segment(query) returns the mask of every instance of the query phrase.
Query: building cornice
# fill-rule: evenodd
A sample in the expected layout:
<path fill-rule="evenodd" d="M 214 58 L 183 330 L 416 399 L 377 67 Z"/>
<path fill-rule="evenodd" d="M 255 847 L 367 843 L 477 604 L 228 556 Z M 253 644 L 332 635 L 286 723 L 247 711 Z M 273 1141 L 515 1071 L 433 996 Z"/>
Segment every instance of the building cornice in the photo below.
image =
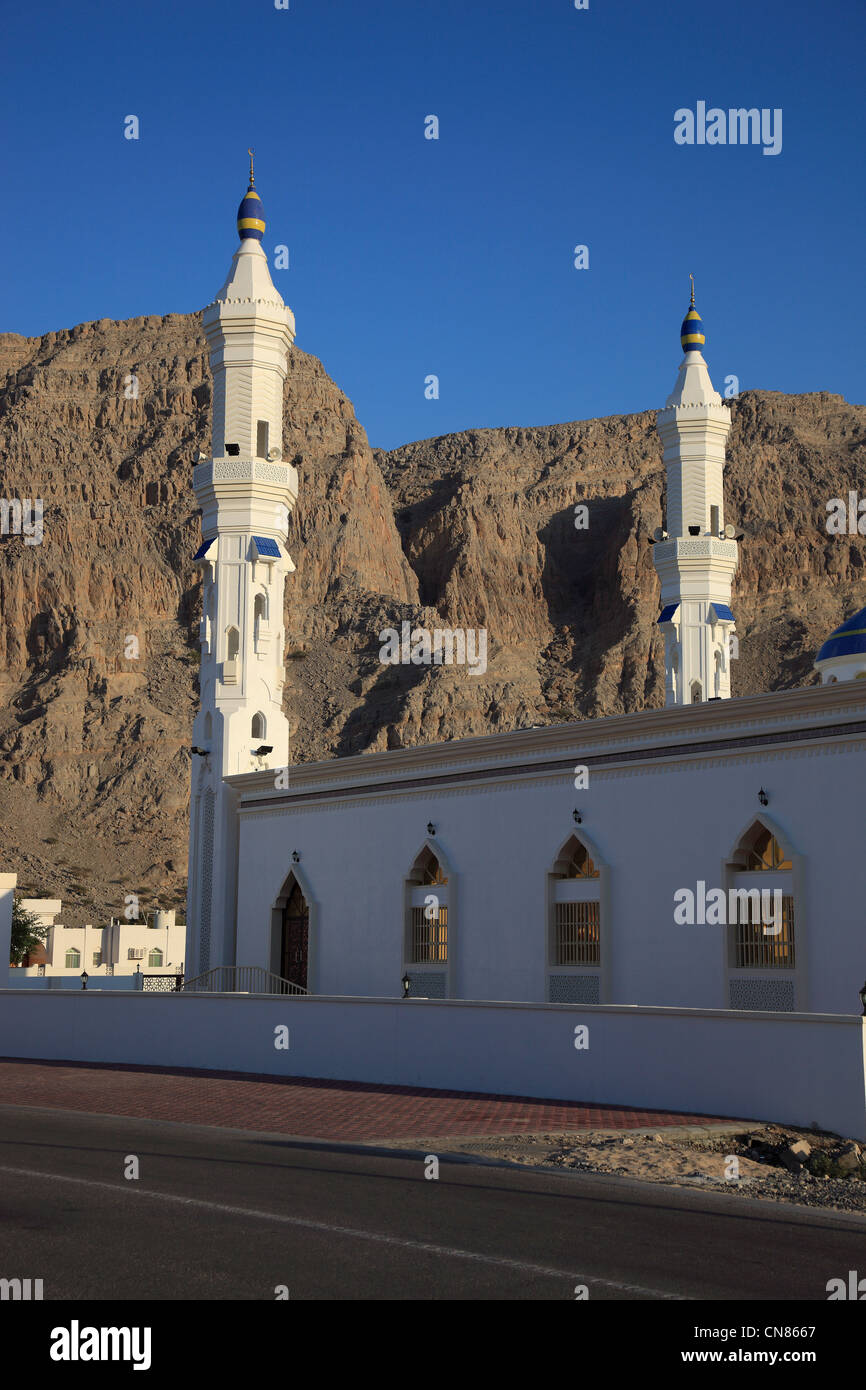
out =
<path fill-rule="evenodd" d="M 581 764 L 600 770 L 666 759 L 676 761 L 755 752 L 794 745 L 863 738 L 866 733 L 866 690 L 848 682 L 629 714 L 348 757 L 291 766 L 287 791 L 274 789 L 274 769 L 234 775 L 225 779 L 240 797 L 242 809 L 295 805 L 321 797 L 372 795 L 415 786 L 443 787 L 498 780 L 520 774 L 565 774 L 570 766 Z"/>

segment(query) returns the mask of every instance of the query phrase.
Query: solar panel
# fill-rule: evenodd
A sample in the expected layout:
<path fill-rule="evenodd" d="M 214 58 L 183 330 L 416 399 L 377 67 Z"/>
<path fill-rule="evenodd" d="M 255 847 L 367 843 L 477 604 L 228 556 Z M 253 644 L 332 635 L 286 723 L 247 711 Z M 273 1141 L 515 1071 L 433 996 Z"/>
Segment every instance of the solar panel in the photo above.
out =
<path fill-rule="evenodd" d="M 281 558 L 281 553 L 276 541 L 270 538 L 257 536 L 253 536 L 253 540 L 255 544 L 259 556 L 268 556 L 276 558 Z"/>

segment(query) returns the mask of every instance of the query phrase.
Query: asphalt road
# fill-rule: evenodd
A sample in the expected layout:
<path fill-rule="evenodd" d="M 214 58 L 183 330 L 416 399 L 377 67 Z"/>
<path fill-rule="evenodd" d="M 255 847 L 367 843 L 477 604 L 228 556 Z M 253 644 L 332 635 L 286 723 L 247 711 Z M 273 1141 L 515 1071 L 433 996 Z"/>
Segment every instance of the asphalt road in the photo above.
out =
<path fill-rule="evenodd" d="M 43 1278 L 45 1300 L 142 1299 L 274 1300 L 277 1286 L 286 1286 L 291 1300 L 448 1299 L 573 1300 L 577 1284 L 585 1284 L 592 1299 L 826 1300 L 826 1281 L 866 1265 L 866 1218 L 581 1174 L 544 1174 L 524 1169 L 440 1159 L 439 1180 L 426 1179 L 424 1156 L 397 1156 L 378 1150 L 193 1125 L 5 1106 L 0 1107 L 0 1278 Z M 129 1155 L 138 1158 L 138 1179 L 124 1178 Z"/>

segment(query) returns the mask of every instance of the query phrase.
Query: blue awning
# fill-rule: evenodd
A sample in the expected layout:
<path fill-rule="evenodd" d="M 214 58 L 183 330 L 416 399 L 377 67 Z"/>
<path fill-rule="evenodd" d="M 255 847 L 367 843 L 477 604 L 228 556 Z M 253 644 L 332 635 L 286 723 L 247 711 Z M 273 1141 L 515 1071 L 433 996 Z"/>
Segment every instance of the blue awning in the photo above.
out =
<path fill-rule="evenodd" d="M 662 611 L 657 620 L 657 624 L 662 624 L 673 620 L 673 618 L 679 607 L 679 603 L 674 603 L 666 606 Z"/>
<path fill-rule="evenodd" d="M 711 603 L 711 610 L 716 616 L 716 621 L 722 621 L 735 622 L 734 616 L 730 608 L 722 603 Z"/>
<path fill-rule="evenodd" d="M 212 538 L 204 541 L 196 553 L 193 558 L 193 563 L 204 558 L 209 549 L 214 543 L 215 538 Z"/>

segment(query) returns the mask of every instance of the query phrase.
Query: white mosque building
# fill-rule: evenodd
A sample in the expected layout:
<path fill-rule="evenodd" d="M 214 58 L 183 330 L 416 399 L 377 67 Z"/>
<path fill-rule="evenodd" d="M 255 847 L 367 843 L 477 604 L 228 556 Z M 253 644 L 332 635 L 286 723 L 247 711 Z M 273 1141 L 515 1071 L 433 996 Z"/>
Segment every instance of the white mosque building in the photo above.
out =
<path fill-rule="evenodd" d="M 265 224 L 252 177 L 237 218 L 241 241 L 225 284 L 204 314 L 214 385 L 212 457 L 199 461 L 192 481 L 202 512 L 201 708 L 194 722 L 186 977 L 254 965 L 311 994 L 644 1005 L 851 1014 L 866 970 L 866 864 L 863 805 L 866 748 L 866 609 L 839 627 L 819 653 L 820 686 L 730 699 L 731 587 L 738 560 L 737 530 L 724 516 L 723 473 L 730 414 L 710 380 L 694 296 L 682 328 L 683 359 L 671 394 L 657 418 L 667 476 L 667 523 L 654 537 L 666 665 L 666 707 L 633 714 L 289 766 L 289 729 L 282 707 L 284 657 L 283 600 L 294 566 L 286 548 L 288 518 L 297 498 L 298 474 L 280 455 L 283 390 L 295 320 L 272 283 L 261 242 Z"/>

